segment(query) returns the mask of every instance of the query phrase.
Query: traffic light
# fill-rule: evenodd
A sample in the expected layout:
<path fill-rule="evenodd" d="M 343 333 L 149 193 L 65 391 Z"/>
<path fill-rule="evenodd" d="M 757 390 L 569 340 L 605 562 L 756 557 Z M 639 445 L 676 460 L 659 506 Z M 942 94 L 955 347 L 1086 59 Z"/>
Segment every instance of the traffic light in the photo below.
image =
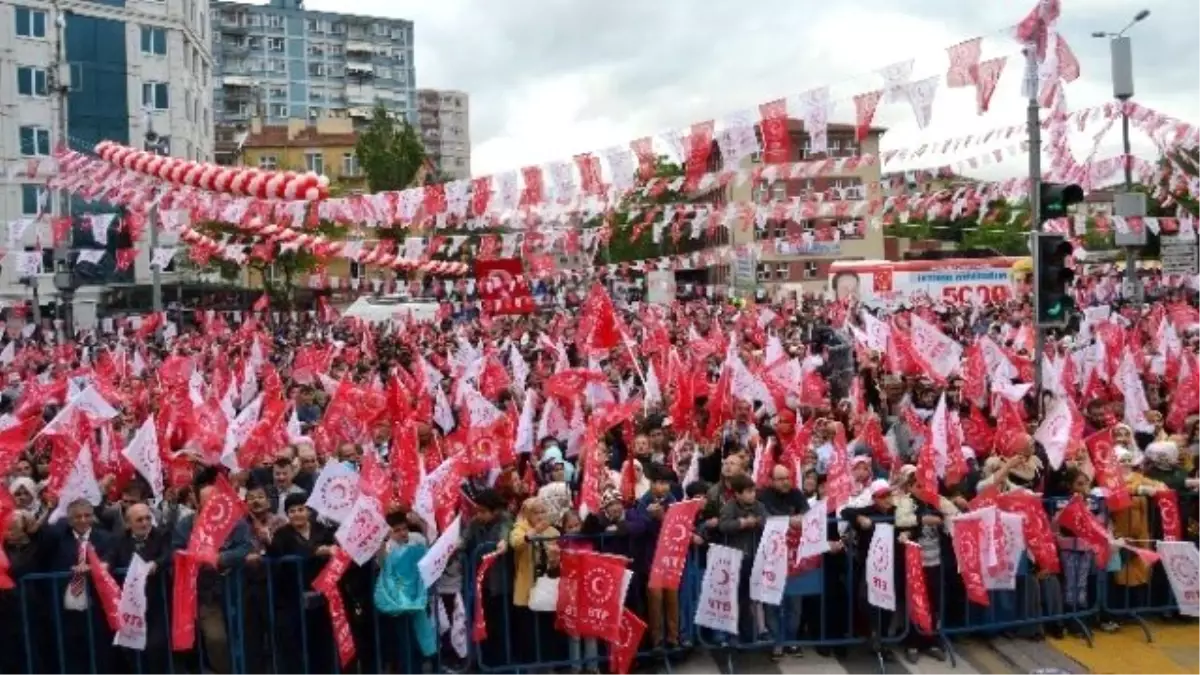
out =
<path fill-rule="evenodd" d="M 1084 194 L 1082 188 L 1076 184 L 1042 183 L 1040 191 L 1039 218 L 1039 223 L 1056 218 L 1062 218 L 1068 216 L 1068 207 L 1080 203 L 1084 200 Z"/>
<path fill-rule="evenodd" d="M 1048 233 L 1036 233 L 1036 265 L 1034 271 L 1034 301 L 1037 324 L 1043 327 L 1065 326 L 1074 310 L 1074 303 L 1071 296 L 1071 286 L 1074 279 L 1074 273 L 1068 265 L 1073 249 L 1072 245 L 1063 235 Z"/>

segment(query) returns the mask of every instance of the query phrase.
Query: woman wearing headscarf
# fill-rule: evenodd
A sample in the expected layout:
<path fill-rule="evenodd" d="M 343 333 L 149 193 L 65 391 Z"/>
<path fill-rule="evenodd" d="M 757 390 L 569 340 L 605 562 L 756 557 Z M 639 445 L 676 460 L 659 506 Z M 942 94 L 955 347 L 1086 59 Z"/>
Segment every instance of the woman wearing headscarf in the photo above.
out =
<path fill-rule="evenodd" d="M 1134 450 L 1120 446 L 1115 451 L 1125 486 L 1131 496 L 1130 507 L 1110 514 L 1114 537 L 1132 542 L 1139 546 L 1150 539 L 1149 514 L 1152 507 L 1148 498 L 1167 487 L 1160 482 L 1149 479 L 1141 472 L 1142 456 Z M 1150 569 L 1140 557 L 1124 549 L 1120 552 L 1123 566 L 1111 577 L 1110 598 L 1115 607 L 1130 608 L 1145 605 L 1144 586 L 1150 579 Z"/>
<path fill-rule="evenodd" d="M 9 486 L 9 490 L 18 512 L 23 513 L 33 521 L 39 520 L 45 510 L 45 506 L 40 500 L 40 489 L 32 478 L 21 476 L 12 480 Z"/>
<path fill-rule="evenodd" d="M 537 497 L 545 506 L 547 518 L 551 524 L 560 525 L 564 514 L 573 507 L 572 480 L 574 476 L 574 467 L 563 459 L 561 450 L 556 446 L 550 446 L 545 450 L 537 467 L 538 479 L 542 486 L 538 489 Z"/>

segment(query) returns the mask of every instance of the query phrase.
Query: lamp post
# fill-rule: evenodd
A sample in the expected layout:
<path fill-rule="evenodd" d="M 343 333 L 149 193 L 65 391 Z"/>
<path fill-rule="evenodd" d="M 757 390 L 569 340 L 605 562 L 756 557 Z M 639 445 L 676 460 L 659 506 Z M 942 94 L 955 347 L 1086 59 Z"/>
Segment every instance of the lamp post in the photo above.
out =
<path fill-rule="evenodd" d="M 147 222 L 149 230 L 150 264 L 152 287 L 152 311 L 161 312 L 163 308 L 161 277 L 161 266 L 153 264 L 158 247 L 158 211 L 157 200 L 155 200 L 148 211 L 147 216 Z M 169 148 L 170 138 L 157 135 L 153 128 L 151 114 L 147 110 L 146 117 L 146 129 L 144 135 L 147 149 L 157 155 L 170 155 Z"/>
<path fill-rule="evenodd" d="M 1113 94 L 1122 104 L 1121 108 L 1123 153 L 1125 157 L 1124 170 L 1125 194 L 1114 203 L 1114 215 L 1128 217 L 1142 217 L 1146 216 L 1145 196 L 1133 193 L 1132 165 L 1129 159 L 1131 152 L 1129 116 L 1124 104 L 1134 95 L 1131 43 L 1125 32 L 1151 15 L 1149 9 L 1143 9 L 1133 16 L 1129 23 L 1118 32 L 1094 31 L 1091 37 L 1110 40 Z M 1130 237 L 1117 237 L 1117 244 L 1125 246 L 1126 280 L 1131 294 L 1135 302 L 1140 302 L 1141 296 L 1136 268 L 1137 248 L 1145 245 L 1145 234 L 1143 230 Z"/>
<path fill-rule="evenodd" d="M 68 260 L 56 260 L 55 265 L 54 277 L 53 279 L 55 287 L 59 294 L 59 301 L 63 308 L 64 333 L 69 341 L 74 339 L 73 320 L 73 299 L 77 285 L 76 280 Z"/>

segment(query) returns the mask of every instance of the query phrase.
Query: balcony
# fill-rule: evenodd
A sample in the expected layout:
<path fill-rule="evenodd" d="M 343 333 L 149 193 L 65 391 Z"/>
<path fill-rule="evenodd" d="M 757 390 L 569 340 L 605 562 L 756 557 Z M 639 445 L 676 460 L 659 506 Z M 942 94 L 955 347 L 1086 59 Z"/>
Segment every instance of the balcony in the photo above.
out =
<path fill-rule="evenodd" d="M 254 79 L 248 76 L 240 75 L 226 75 L 222 77 L 222 86 L 228 88 L 234 89 L 245 88 L 252 88 L 256 85 Z"/>
<path fill-rule="evenodd" d="M 348 40 L 345 46 L 345 51 L 348 58 L 354 56 L 365 57 L 367 61 L 374 56 L 375 48 L 373 44 L 369 42 L 353 40 Z"/>

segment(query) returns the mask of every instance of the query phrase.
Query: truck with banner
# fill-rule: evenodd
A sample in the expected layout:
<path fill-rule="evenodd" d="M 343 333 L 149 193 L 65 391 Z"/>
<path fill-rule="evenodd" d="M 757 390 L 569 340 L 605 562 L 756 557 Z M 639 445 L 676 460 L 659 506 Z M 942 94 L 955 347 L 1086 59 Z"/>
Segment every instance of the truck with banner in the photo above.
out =
<path fill-rule="evenodd" d="M 1016 295 L 1013 268 L 1022 259 L 1014 257 L 992 257 L 986 258 L 893 261 L 875 260 L 853 261 L 835 261 L 829 266 L 829 294 L 834 300 L 853 299 L 872 305 L 891 305 L 919 298 L 950 304 L 993 302 L 1004 302 Z"/>

